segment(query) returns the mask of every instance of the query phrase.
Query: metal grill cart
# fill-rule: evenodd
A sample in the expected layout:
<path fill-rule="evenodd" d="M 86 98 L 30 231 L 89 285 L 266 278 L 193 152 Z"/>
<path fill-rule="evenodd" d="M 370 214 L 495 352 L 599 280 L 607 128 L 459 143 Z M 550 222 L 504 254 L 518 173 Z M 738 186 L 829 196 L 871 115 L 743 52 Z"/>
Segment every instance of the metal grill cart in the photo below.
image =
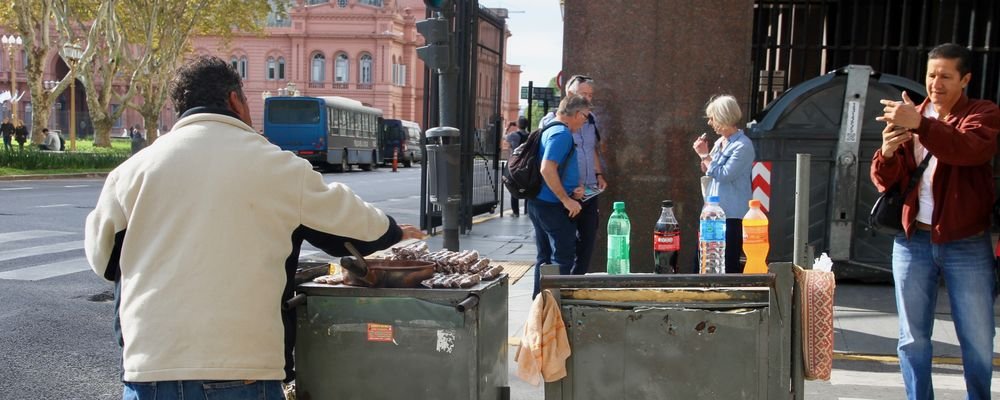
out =
<path fill-rule="evenodd" d="M 545 399 L 550 400 L 620 399 L 801 399 L 801 367 L 801 351 L 793 341 L 793 277 L 791 264 L 771 264 L 771 274 L 749 275 L 656 275 L 651 274 L 566 276 L 544 275 L 540 285 L 551 290 L 559 302 L 572 351 L 567 363 L 568 377 L 545 385 Z"/>
<path fill-rule="evenodd" d="M 343 399 L 373 400 L 386 399 L 471 399 L 488 400 L 509 398 L 507 353 L 508 279 L 505 273 L 499 279 L 482 283 L 467 289 L 408 289 L 366 288 L 305 283 L 296 290 L 306 301 L 297 306 L 296 383 L 298 400 Z"/>

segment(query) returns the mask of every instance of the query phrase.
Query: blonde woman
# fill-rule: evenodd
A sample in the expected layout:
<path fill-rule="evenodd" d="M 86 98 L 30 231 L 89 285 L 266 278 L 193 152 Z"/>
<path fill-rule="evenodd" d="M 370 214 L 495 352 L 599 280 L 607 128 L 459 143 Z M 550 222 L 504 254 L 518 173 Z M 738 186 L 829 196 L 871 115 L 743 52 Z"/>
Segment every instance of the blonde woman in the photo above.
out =
<path fill-rule="evenodd" d="M 694 142 L 693 148 L 700 158 L 700 168 L 712 181 L 707 190 L 707 195 L 717 195 L 720 199 L 720 205 L 727 217 L 726 232 L 726 273 L 741 273 L 743 268 L 740 262 L 742 251 L 742 218 L 748 210 L 748 202 L 751 198 L 751 171 L 755 153 L 752 143 L 739 126 L 742 120 L 742 114 L 736 99 L 730 95 L 720 95 L 712 98 L 706 106 L 705 113 L 709 125 L 719 137 L 715 142 L 713 147 L 709 150 L 707 136 L 703 135 Z"/>

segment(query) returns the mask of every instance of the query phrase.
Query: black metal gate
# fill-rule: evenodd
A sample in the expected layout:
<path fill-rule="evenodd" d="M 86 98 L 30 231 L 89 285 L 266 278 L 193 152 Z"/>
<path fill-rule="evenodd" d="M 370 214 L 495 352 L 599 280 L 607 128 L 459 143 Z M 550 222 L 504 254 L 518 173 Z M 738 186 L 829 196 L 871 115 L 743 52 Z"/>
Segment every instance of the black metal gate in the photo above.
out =
<path fill-rule="evenodd" d="M 870 65 L 877 72 L 899 75 L 923 83 L 926 70 L 926 56 L 929 50 L 941 43 L 952 42 L 969 47 L 973 52 L 972 80 L 967 92 L 970 97 L 1000 102 L 1000 32 L 994 24 L 1000 23 L 1000 4 L 995 0 L 759 0 L 755 2 L 752 58 L 754 75 L 750 84 L 750 102 L 748 115 L 752 118 L 783 91 L 802 82 L 850 64 Z"/>
<path fill-rule="evenodd" d="M 503 83 L 503 71 L 506 30 L 505 20 L 493 14 L 489 9 L 479 6 L 478 0 L 457 1 L 455 24 L 456 28 L 455 37 L 459 75 L 458 127 L 462 133 L 460 167 L 460 176 L 462 199 L 460 210 L 460 229 L 463 234 L 471 229 L 474 216 L 494 211 L 499 201 L 499 151 L 502 131 L 501 110 L 501 90 Z M 437 72 L 426 68 L 424 108 L 424 120 L 429 128 L 439 126 L 439 112 Z M 421 229 L 431 230 L 441 224 L 441 209 L 431 203 L 426 189 L 426 163 L 422 169 L 422 186 Z"/>

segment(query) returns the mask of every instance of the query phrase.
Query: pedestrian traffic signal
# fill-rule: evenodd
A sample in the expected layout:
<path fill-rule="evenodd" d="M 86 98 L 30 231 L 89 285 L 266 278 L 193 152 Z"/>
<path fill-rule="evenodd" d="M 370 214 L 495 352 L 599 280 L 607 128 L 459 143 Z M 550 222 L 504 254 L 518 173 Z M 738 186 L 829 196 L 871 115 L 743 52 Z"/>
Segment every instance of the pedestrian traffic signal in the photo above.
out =
<path fill-rule="evenodd" d="M 421 47 L 417 48 L 417 55 L 428 67 L 439 70 L 446 69 L 450 64 L 450 25 L 448 20 L 444 19 L 427 19 L 416 22 L 416 27 L 418 31 L 426 39 L 426 45 Z"/>

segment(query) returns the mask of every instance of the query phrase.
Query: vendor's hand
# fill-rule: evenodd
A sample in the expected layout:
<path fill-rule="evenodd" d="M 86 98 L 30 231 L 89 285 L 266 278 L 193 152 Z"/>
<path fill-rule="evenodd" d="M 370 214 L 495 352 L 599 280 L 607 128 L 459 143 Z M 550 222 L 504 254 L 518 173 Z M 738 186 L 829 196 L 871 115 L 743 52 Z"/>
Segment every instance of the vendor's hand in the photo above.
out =
<path fill-rule="evenodd" d="M 577 201 L 568 197 L 561 201 L 563 205 L 568 212 L 569 218 L 574 218 L 581 212 L 582 208 L 581 204 Z"/>
<path fill-rule="evenodd" d="M 902 101 L 897 101 L 885 99 L 880 100 L 880 103 L 884 105 L 883 114 L 875 120 L 886 122 L 900 128 L 911 129 L 918 129 L 922 118 L 914 103 L 909 97 L 906 91 L 902 91 Z"/>
<path fill-rule="evenodd" d="M 597 175 L 598 187 L 599 190 L 606 190 L 607 186 L 608 186 L 606 181 L 603 176 L 604 175 Z"/>
<path fill-rule="evenodd" d="M 882 158 L 892 158 L 900 146 L 913 138 L 913 133 L 906 129 L 896 126 L 893 124 L 887 124 L 882 133 L 883 141 L 881 146 Z"/>
<path fill-rule="evenodd" d="M 406 224 L 400 224 L 399 227 L 403 230 L 403 235 L 402 240 L 415 239 L 423 239 L 426 237 L 425 233 L 418 228 L 412 225 Z"/>
<path fill-rule="evenodd" d="M 571 195 L 572 199 L 580 200 L 584 197 L 585 193 L 585 188 L 582 186 L 578 186 L 580 187 L 575 188 Z"/>

